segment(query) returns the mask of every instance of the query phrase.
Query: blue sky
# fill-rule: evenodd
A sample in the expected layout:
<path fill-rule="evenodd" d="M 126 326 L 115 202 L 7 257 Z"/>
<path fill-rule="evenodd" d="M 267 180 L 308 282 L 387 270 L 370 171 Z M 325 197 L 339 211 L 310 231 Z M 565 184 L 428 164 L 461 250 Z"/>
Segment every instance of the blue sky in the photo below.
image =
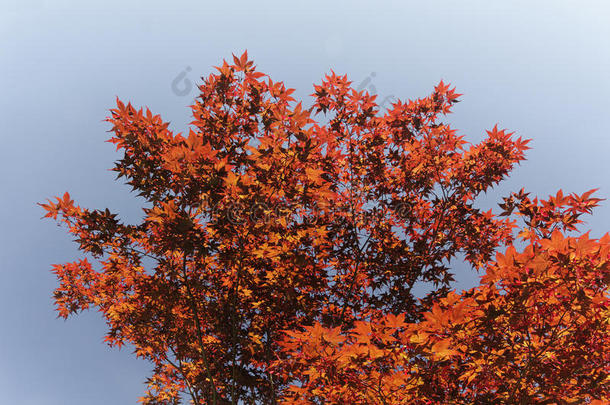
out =
<path fill-rule="evenodd" d="M 453 84 L 463 96 L 449 121 L 473 143 L 495 124 L 533 139 L 527 159 L 498 190 L 481 201 L 489 207 L 503 195 L 522 187 L 543 197 L 561 188 L 566 192 L 582 192 L 599 186 L 598 197 L 610 198 L 608 111 L 610 88 L 610 4 L 604 1 L 463 1 L 383 1 L 289 2 L 123 1 L 2 0 L 0 19 L 0 137 L 0 166 L 2 194 L 0 201 L 0 298 L 2 318 L 0 333 L 0 404 L 134 404 L 143 391 L 149 365 L 133 357 L 129 350 L 109 350 L 102 342 L 105 325 L 94 311 L 66 321 L 56 319 L 51 298 L 56 282 L 50 271 L 51 265 L 80 257 L 68 235 L 51 221 L 41 221 L 42 211 L 35 203 L 68 190 L 79 204 L 87 207 L 110 208 L 127 221 L 139 218 L 138 200 L 108 170 L 118 156 L 107 142 L 109 126 L 103 121 L 116 96 L 138 105 L 146 105 L 169 121 L 174 130 L 183 132 L 189 119 L 188 106 L 195 95 L 188 85 L 233 54 L 247 49 L 260 70 L 296 89 L 307 105 L 312 88 L 330 69 L 347 74 L 357 85 L 366 81 L 381 97 L 414 98 L 426 95 L 442 79 Z M 610 202 L 604 202 L 587 224 L 597 238 L 610 229 Z M 471 286 L 476 280 L 475 274 L 460 271 L 460 286 Z"/>

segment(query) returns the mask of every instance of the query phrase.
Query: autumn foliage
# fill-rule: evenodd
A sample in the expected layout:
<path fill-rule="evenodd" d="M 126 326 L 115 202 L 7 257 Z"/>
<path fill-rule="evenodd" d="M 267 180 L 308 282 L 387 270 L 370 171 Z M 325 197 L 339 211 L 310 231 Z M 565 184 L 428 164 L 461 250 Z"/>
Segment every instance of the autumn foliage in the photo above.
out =
<path fill-rule="evenodd" d="M 588 193 L 553 196 L 541 201 L 521 191 L 504 198 L 498 212 L 480 210 L 474 200 L 505 178 L 523 158 L 528 142 L 494 126 L 481 143 L 471 144 L 442 120 L 461 96 L 441 81 L 428 97 L 396 103 L 382 114 L 373 95 L 353 89 L 346 77 L 331 73 L 314 87 L 312 107 L 306 108 L 291 97 L 293 90 L 259 72 L 245 53 L 201 81 L 188 134 L 173 133 L 160 116 L 119 101 L 106 120 L 112 125 L 112 143 L 124 153 L 113 169 L 146 201 L 141 224 L 126 224 L 108 210 L 91 210 L 77 206 L 68 194 L 42 205 L 48 216 L 66 225 L 87 258 L 52 267 L 60 282 L 54 296 L 61 318 L 94 306 L 109 324 L 106 340 L 111 346 L 131 345 L 137 355 L 154 363 L 143 404 L 276 404 L 482 404 L 499 403 L 528 404 L 607 403 L 610 399 L 610 299 L 610 235 L 595 240 L 577 229 L 582 214 L 590 213 L 600 200 Z M 454 291 L 452 262 L 463 259 L 483 275 L 479 286 L 463 292 Z M 414 290 L 424 283 L 430 292 L 419 297 Z"/>

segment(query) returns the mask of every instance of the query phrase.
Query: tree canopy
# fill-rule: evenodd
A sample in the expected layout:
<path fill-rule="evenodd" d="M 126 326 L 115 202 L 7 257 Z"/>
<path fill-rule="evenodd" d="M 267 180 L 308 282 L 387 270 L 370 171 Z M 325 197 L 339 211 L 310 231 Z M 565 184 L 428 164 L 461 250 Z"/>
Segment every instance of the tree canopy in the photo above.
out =
<path fill-rule="evenodd" d="M 505 197 L 498 212 L 478 208 L 475 199 L 501 181 L 524 159 L 528 141 L 495 126 L 480 143 L 469 143 L 443 120 L 461 95 L 441 81 L 427 98 L 396 102 L 382 114 L 374 95 L 354 89 L 347 77 L 331 72 L 314 89 L 312 106 L 307 109 L 290 95 L 295 91 L 259 72 L 245 53 L 223 64 L 201 82 L 188 133 L 174 133 L 160 116 L 119 100 L 107 119 L 112 126 L 111 141 L 123 154 L 112 169 L 146 200 L 141 223 L 127 225 L 107 209 L 87 209 L 76 205 L 68 193 L 42 205 L 47 215 L 65 225 L 87 257 L 52 267 L 60 283 L 53 295 L 61 318 L 92 307 L 99 310 L 108 324 L 107 344 L 120 347 L 126 344 L 154 365 L 143 404 L 318 404 L 482 404 L 497 403 L 530 404 L 607 403 L 610 399 L 609 303 L 610 235 L 595 239 L 577 229 L 581 215 L 590 213 L 600 200 L 589 192 L 537 199 L 522 190 Z M 452 263 L 462 259 L 482 274 L 479 286 L 457 293 Z M 420 282 L 429 286 L 429 293 L 418 297 L 414 289 Z"/>

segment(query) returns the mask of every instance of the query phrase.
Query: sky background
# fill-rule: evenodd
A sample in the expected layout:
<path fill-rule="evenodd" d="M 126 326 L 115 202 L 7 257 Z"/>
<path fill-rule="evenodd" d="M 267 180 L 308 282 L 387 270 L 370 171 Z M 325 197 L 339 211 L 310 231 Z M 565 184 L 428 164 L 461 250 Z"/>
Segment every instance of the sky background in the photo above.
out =
<path fill-rule="evenodd" d="M 108 349 L 102 342 L 106 325 L 95 311 L 64 321 L 56 318 L 51 297 L 56 284 L 50 265 L 81 258 L 69 235 L 50 220 L 40 220 L 43 213 L 36 203 L 68 190 L 80 206 L 115 210 L 126 222 L 140 217 L 138 201 L 108 170 L 119 156 L 107 142 L 109 126 L 103 121 L 117 96 L 162 115 L 175 131 L 184 131 L 189 121 L 189 104 L 196 95 L 193 84 L 226 59 L 247 49 L 258 69 L 296 89 L 296 97 L 309 107 L 313 85 L 332 69 L 359 84 L 370 78 L 368 90 L 380 96 L 405 99 L 426 96 L 441 79 L 453 84 L 463 96 L 449 121 L 470 141 L 477 142 L 495 123 L 533 141 L 525 163 L 480 203 L 491 208 L 501 196 L 523 188 L 543 197 L 560 190 L 579 193 L 599 186 L 598 197 L 610 199 L 608 111 L 610 90 L 610 4 L 606 1 L 393 1 L 225 2 L 187 1 L 68 1 L 0 0 L 0 174 L 1 195 L 0 202 L 0 403 L 21 405 L 134 404 L 143 391 L 149 366 L 126 350 Z M 587 220 L 593 236 L 598 237 L 610 229 L 610 202 L 606 202 Z M 478 280 L 475 273 L 460 268 L 458 288 L 472 286 Z"/>

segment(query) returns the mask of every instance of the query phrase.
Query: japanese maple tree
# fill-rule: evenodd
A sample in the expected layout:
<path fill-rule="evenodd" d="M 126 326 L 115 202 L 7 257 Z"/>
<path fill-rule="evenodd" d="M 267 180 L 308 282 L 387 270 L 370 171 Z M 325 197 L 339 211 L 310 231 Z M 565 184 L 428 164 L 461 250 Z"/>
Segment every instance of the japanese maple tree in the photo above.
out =
<path fill-rule="evenodd" d="M 174 133 L 158 114 L 118 101 L 107 120 L 112 126 L 112 143 L 124 153 L 113 168 L 146 202 L 141 223 L 127 225 L 107 209 L 88 209 L 77 206 L 68 194 L 42 205 L 48 216 L 64 223 L 88 258 L 52 267 L 60 283 L 53 296 L 62 318 L 95 306 L 109 324 L 106 340 L 111 346 L 132 345 L 136 354 L 155 364 L 143 404 L 178 404 L 186 397 L 194 404 L 352 403 L 357 404 L 455 403 L 577 403 L 609 400 L 608 328 L 609 236 L 599 240 L 569 235 L 599 201 L 588 193 L 531 200 L 524 190 L 505 198 L 499 213 L 478 209 L 474 200 L 503 179 L 523 158 L 528 142 L 494 126 L 482 142 L 472 145 L 442 120 L 461 96 L 441 81 L 428 97 L 396 103 L 382 115 L 372 94 L 354 89 L 346 77 L 331 72 L 313 90 L 314 103 L 307 109 L 290 95 L 295 91 L 259 72 L 245 53 L 201 80 L 188 133 Z M 452 290 L 452 261 L 461 257 L 484 274 L 478 287 L 459 293 Z M 432 290 L 425 297 L 417 297 L 413 288 L 422 281 Z M 513 246 L 515 229 L 527 247 L 519 252 Z"/>

